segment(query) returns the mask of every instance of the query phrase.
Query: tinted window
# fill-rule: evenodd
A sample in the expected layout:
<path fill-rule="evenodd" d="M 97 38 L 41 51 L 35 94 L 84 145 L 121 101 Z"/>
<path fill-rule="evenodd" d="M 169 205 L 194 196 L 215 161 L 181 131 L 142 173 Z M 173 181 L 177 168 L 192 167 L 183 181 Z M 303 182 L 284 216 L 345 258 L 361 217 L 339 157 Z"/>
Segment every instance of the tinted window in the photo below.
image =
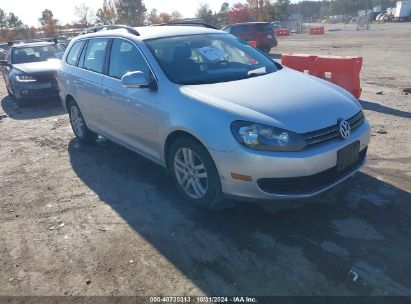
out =
<path fill-rule="evenodd" d="M 85 69 L 93 71 L 98 73 L 102 73 L 104 64 L 105 52 L 108 41 L 108 39 L 93 39 L 89 41 L 86 52 L 83 66 Z"/>
<path fill-rule="evenodd" d="M 118 39 L 114 39 L 113 43 L 110 57 L 109 70 L 109 76 L 120 79 L 128 72 L 137 71 L 143 71 L 147 77 L 149 73 L 149 69 L 145 61 L 140 52 L 135 45 L 130 42 L 124 40 Z"/>
<path fill-rule="evenodd" d="M 77 65 L 78 58 L 79 58 L 82 47 L 84 43 L 84 41 L 79 41 L 75 43 L 70 50 L 70 51 L 67 57 L 67 63 L 71 65 Z"/>

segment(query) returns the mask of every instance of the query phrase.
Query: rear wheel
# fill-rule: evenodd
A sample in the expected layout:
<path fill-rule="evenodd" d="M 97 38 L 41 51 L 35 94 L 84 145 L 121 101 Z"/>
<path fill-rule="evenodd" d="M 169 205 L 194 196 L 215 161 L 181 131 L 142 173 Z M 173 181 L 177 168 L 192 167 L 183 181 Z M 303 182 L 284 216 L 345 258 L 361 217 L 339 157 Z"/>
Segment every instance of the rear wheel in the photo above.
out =
<path fill-rule="evenodd" d="M 221 185 L 219 175 L 215 165 L 209 153 L 200 143 L 193 139 L 188 137 L 183 137 L 176 140 L 171 146 L 168 159 L 168 165 L 170 173 L 177 187 L 182 195 L 189 201 L 201 207 L 216 209 L 220 207 L 220 202 L 222 197 L 221 192 Z"/>
<path fill-rule="evenodd" d="M 69 103 L 68 110 L 72 129 L 75 135 L 79 141 L 85 143 L 89 143 L 93 141 L 97 138 L 97 135 L 88 128 L 79 107 L 73 99 Z"/>

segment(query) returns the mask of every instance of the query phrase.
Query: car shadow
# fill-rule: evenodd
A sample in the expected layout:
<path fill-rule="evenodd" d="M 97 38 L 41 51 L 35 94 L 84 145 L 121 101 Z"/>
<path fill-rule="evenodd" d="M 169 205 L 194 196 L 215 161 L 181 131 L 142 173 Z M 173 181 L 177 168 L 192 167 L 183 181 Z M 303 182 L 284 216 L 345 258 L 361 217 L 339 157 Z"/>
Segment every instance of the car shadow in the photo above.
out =
<path fill-rule="evenodd" d="M 397 110 L 380 104 L 376 102 L 367 101 L 363 100 L 360 100 L 361 106 L 362 104 L 363 109 L 367 110 L 381 113 L 400 117 L 407 118 L 411 118 L 411 113 L 406 111 Z"/>
<path fill-rule="evenodd" d="M 17 102 L 14 97 L 9 96 L 5 96 L 1 101 L 1 106 L 6 115 L 13 119 L 18 120 L 28 120 L 49 117 L 56 116 L 66 113 L 58 98 L 37 100 L 33 100 L 21 102 Z"/>
<path fill-rule="evenodd" d="M 207 295 L 236 295 L 240 294 L 267 295 L 373 294 L 387 290 L 392 294 L 411 293 L 411 264 L 404 261 L 410 260 L 411 244 L 411 211 L 410 206 L 411 194 L 364 173 L 359 173 L 347 182 L 322 195 L 307 201 L 307 205 L 295 210 L 278 211 L 269 204 L 236 203 L 236 207 L 220 211 L 204 210 L 193 206 L 181 199 L 164 169 L 129 151 L 108 142 L 83 145 L 73 138 L 67 146 L 71 165 L 77 176 L 140 235 Z M 360 278 L 354 284 L 352 274 L 358 274 Z M 293 204 L 291 200 L 282 204 Z"/>

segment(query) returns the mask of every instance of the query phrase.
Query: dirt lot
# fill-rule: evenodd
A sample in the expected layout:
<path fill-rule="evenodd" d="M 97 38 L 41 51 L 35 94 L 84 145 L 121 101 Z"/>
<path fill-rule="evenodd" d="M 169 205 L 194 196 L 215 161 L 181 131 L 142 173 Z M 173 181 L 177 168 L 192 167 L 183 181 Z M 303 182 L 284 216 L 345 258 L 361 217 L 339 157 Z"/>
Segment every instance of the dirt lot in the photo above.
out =
<path fill-rule="evenodd" d="M 182 201 L 171 182 L 162 169 L 140 157 L 105 141 L 89 146 L 80 145 L 73 137 L 67 117 L 58 102 L 41 102 L 25 107 L 18 106 L 12 98 L 7 97 L 3 81 L 0 86 L 0 295 L 291 295 L 411 295 L 411 139 L 411 95 L 405 95 L 402 89 L 411 86 L 411 24 L 374 26 L 371 31 L 350 31 L 328 32 L 322 37 L 298 35 L 282 39 L 276 52 L 291 52 L 364 56 L 362 105 L 373 128 L 372 142 L 369 148 L 369 163 L 362 171 L 345 183 L 312 200 L 299 210 L 278 211 L 269 204 L 238 203 L 237 208 L 217 212 L 198 209 Z"/>

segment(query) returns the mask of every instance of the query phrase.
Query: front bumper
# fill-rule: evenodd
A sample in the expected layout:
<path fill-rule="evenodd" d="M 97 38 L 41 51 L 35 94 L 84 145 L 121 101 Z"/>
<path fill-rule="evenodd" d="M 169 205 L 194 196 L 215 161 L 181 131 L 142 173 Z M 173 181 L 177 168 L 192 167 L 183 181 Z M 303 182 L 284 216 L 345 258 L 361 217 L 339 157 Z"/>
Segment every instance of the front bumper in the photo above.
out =
<path fill-rule="evenodd" d="M 59 92 L 57 84 L 55 81 L 41 81 L 43 82 L 23 83 L 16 83 L 14 87 L 14 93 L 16 98 L 21 99 L 31 99 L 50 98 L 59 97 Z"/>
<path fill-rule="evenodd" d="M 266 200 L 307 198 L 318 194 L 335 186 L 355 173 L 366 161 L 366 149 L 370 140 L 370 126 L 366 120 L 361 126 L 352 131 L 349 139 L 335 139 L 310 147 L 298 152 L 275 152 L 251 150 L 241 146 L 230 152 L 210 151 L 215 162 L 220 175 L 223 193 L 227 195 L 248 200 Z M 360 161 L 340 174 L 329 174 L 337 164 L 337 151 L 344 147 L 356 141 L 360 141 Z M 261 181 L 283 180 L 296 181 L 307 180 L 322 178 L 311 189 L 304 187 L 298 189 L 299 184 L 295 182 L 295 189 L 290 190 L 289 185 L 280 191 L 269 191 L 270 187 L 261 183 Z M 235 173 L 250 176 L 253 181 L 244 181 L 232 178 L 231 173 Z"/>

